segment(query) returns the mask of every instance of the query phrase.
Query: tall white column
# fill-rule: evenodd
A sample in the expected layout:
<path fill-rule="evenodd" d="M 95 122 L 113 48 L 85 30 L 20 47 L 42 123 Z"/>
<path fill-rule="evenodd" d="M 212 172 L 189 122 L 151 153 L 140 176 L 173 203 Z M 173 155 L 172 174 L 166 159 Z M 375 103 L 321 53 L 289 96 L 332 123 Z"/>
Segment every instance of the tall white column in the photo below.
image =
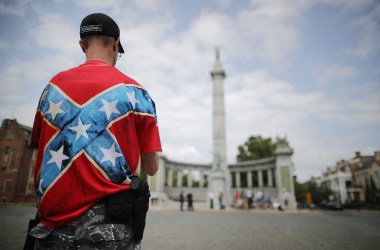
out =
<path fill-rule="evenodd" d="M 226 143 L 225 120 L 224 86 L 225 71 L 222 67 L 220 60 L 220 54 L 218 48 L 216 51 L 216 59 L 213 70 L 210 73 L 212 77 L 213 81 L 213 128 L 213 158 L 211 178 L 211 185 L 210 189 L 214 194 L 218 194 L 219 192 L 223 192 L 225 198 L 223 203 L 229 203 L 230 199 L 230 178 L 227 166 L 226 151 Z"/>
<path fill-rule="evenodd" d="M 216 56 L 216 60 L 213 71 L 211 71 L 211 75 L 213 79 L 213 171 L 223 171 L 226 167 L 226 156 L 225 123 L 225 114 L 224 91 L 224 83 L 225 73 L 221 65 L 219 52 L 217 49 Z"/>

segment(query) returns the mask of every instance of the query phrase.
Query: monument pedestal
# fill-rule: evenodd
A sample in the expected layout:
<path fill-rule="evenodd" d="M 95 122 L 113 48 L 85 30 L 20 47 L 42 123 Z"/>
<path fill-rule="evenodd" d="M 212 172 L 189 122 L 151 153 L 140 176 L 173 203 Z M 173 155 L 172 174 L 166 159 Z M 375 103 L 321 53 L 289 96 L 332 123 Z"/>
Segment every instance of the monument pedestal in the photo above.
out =
<path fill-rule="evenodd" d="M 225 198 L 229 198 L 226 196 L 228 195 L 226 191 L 226 179 L 224 173 L 221 171 L 216 171 L 212 172 L 210 180 L 210 189 L 209 191 L 213 192 L 214 196 L 214 203 L 216 208 L 219 208 L 220 207 L 219 198 L 221 192 L 223 196 L 222 203 L 225 207 L 227 199 Z"/>

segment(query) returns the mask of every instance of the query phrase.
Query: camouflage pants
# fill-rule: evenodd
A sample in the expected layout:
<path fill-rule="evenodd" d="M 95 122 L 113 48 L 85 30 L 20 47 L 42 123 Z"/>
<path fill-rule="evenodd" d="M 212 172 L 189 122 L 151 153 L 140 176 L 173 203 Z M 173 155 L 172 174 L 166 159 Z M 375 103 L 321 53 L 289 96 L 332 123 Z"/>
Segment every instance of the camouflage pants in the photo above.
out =
<path fill-rule="evenodd" d="M 141 242 L 134 242 L 132 230 L 130 226 L 122 224 L 112 224 L 106 223 L 104 218 L 105 210 L 104 202 L 96 204 L 81 216 L 68 225 L 60 228 L 55 229 L 47 228 L 40 223 L 29 232 L 29 234 L 37 238 L 34 249 L 48 250 L 59 249 L 109 249 L 114 249 L 141 250 Z"/>

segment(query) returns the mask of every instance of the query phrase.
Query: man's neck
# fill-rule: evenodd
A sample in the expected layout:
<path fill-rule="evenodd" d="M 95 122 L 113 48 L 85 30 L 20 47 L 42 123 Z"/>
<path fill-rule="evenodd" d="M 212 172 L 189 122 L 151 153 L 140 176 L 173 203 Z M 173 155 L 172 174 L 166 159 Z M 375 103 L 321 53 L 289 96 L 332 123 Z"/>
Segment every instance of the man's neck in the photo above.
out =
<path fill-rule="evenodd" d="M 114 60 L 115 62 L 114 53 L 109 49 L 104 49 L 104 47 L 98 47 L 95 45 L 96 46 L 91 46 L 86 52 L 86 61 L 94 60 L 98 60 L 103 62 L 111 66 L 114 66 Z"/>
<path fill-rule="evenodd" d="M 87 61 L 96 60 L 101 61 L 111 66 L 113 66 L 113 60 L 111 59 L 107 56 L 95 55 L 96 54 L 87 53 L 86 56 L 86 63 Z"/>

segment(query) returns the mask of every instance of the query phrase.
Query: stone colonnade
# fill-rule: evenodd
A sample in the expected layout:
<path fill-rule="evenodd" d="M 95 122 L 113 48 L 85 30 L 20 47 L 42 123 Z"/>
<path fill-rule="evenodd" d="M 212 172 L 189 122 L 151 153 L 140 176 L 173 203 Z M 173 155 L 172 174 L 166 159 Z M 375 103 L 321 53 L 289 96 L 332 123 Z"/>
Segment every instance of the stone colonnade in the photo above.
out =
<path fill-rule="evenodd" d="M 168 160 L 166 157 L 162 156 L 160 158 L 160 164 L 159 173 L 154 177 L 149 179 L 156 179 L 150 182 L 154 184 L 154 188 L 151 184 L 151 188 L 152 197 L 157 196 L 157 197 L 164 193 L 171 199 L 177 200 L 181 191 L 185 193 L 191 192 L 193 194 L 194 200 L 198 200 L 203 201 L 207 199 L 207 192 L 209 184 L 210 178 L 211 164 L 193 164 L 177 162 Z M 196 179 L 192 178 L 194 173 L 196 175 Z"/>
<path fill-rule="evenodd" d="M 276 157 L 271 157 L 265 159 L 252 161 L 242 162 L 231 165 L 229 165 L 229 169 L 231 176 L 231 193 L 240 192 L 248 189 L 252 191 L 262 191 L 265 197 L 272 197 L 270 198 L 278 197 L 278 185 L 276 175 Z"/>
<path fill-rule="evenodd" d="M 242 191 L 250 188 L 253 192 L 261 190 L 265 197 L 270 197 L 284 205 L 284 201 L 288 200 L 288 208 L 296 208 L 293 179 L 294 173 L 294 168 L 291 159 L 293 152 L 291 148 L 287 145 L 279 145 L 273 157 L 257 160 L 237 163 L 228 165 L 228 173 L 231 178 L 230 186 L 225 189 L 229 191 L 225 195 L 231 198 L 236 191 Z M 150 184 L 152 197 L 159 198 L 161 194 L 165 194 L 168 198 L 177 200 L 181 191 L 187 193 L 192 192 L 194 200 L 203 201 L 207 201 L 209 189 L 212 185 L 210 176 L 213 172 L 211 164 L 194 164 L 171 161 L 162 155 L 160 158 L 160 167 L 156 176 L 148 178 Z M 193 173 L 196 173 L 196 180 L 193 179 Z"/>
<path fill-rule="evenodd" d="M 246 170 L 233 171 L 231 172 L 232 182 L 232 188 L 241 188 L 264 187 L 274 187 L 276 186 L 275 179 L 275 168 L 270 168 L 272 169 L 254 170 L 250 169 Z"/>

